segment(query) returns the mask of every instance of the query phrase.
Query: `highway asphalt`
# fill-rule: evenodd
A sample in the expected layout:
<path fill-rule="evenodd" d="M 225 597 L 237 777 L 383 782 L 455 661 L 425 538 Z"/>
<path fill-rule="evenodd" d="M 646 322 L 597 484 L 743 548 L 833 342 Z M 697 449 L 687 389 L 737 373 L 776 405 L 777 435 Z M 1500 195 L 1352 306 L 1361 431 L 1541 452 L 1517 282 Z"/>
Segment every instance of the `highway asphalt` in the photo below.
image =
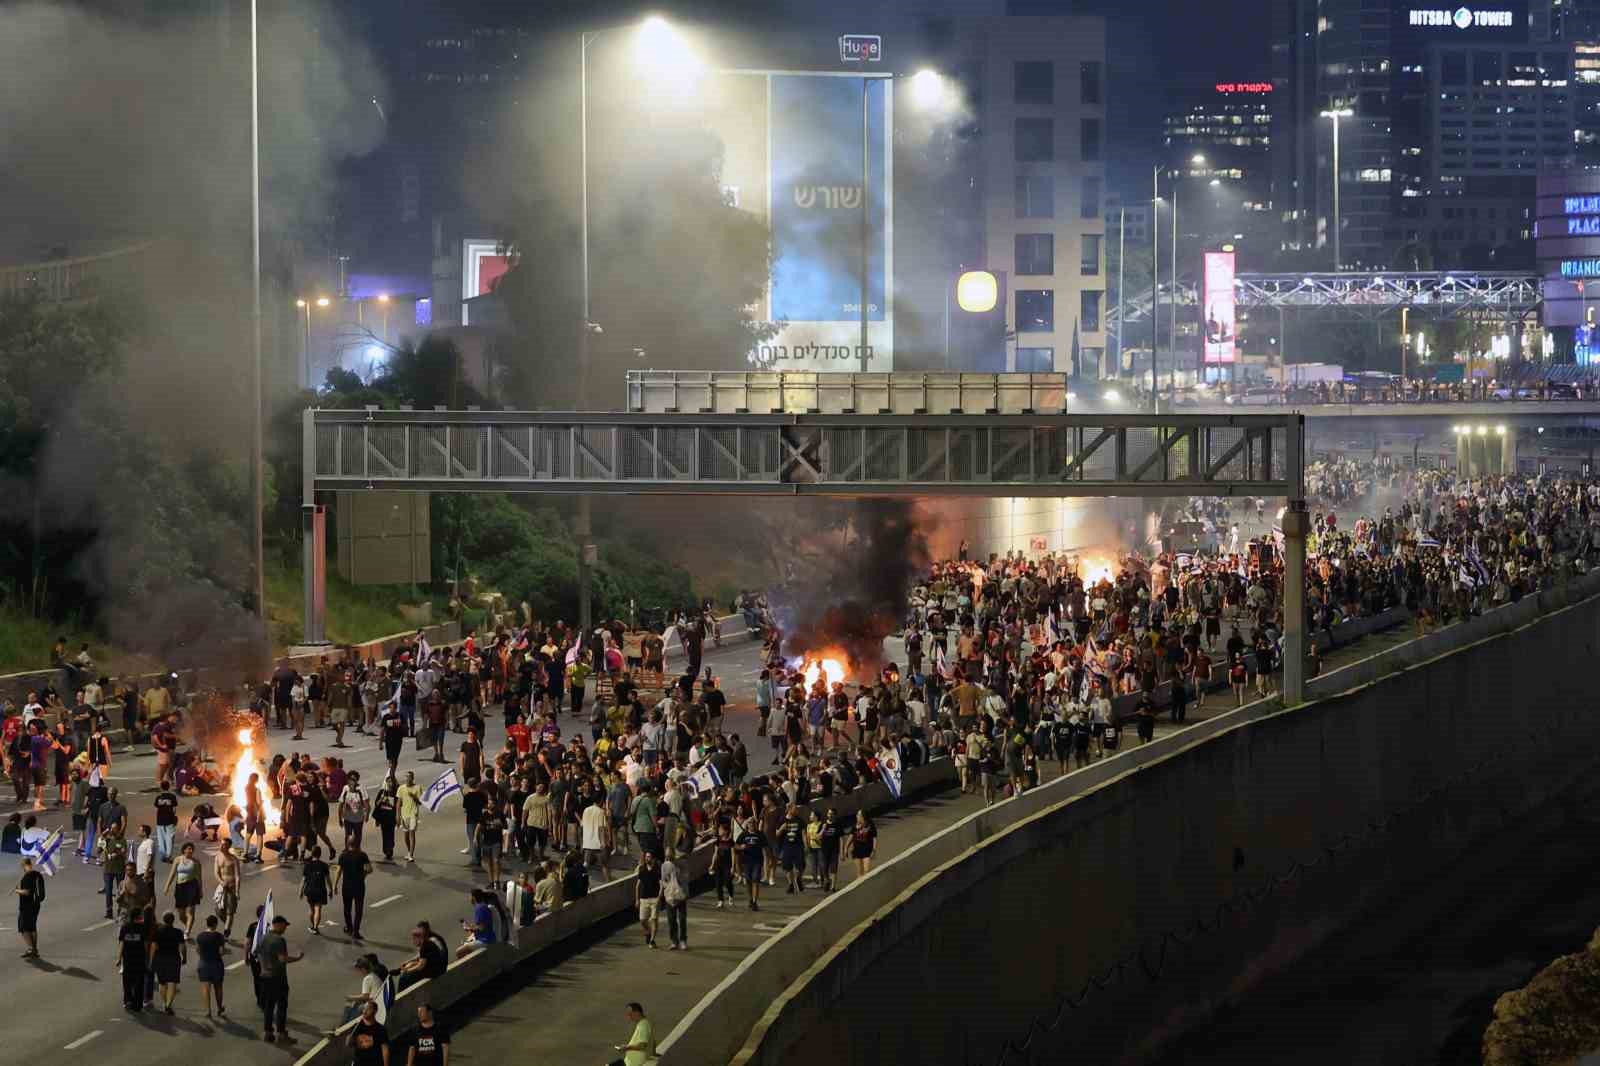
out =
<path fill-rule="evenodd" d="M 459 805 L 448 801 L 438 815 L 423 813 L 416 864 L 382 864 L 377 828 L 369 825 L 364 843 L 376 866 L 367 888 L 363 946 L 354 945 L 344 934 L 338 898 L 325 909 L 321 936 L 308 934 L 306 907 L 298 898 L 300 866 L 247 865 L 224 990 L 230 1016 L 225 1020 L 206 1020 L 191 949 L 173 1017 L 152 1009 L 133 1016 L 122 1010 L 120 977 L 115 968 L 115 928 L 104 917 L 100 869 L 71 857 L 50 882 L 40 921 L 40 961 L 14 960 L 0 969 L 0 999 L 41 1011 L 42 1015 L 16 1014 L 7 1056 L 20 1063 L 64 1051 L 114 1056 L 123 1063 L 170 1062 L 180 1055 L 227 1055 L 230 1066 L 292 1061 L 341 1019 L 346 996 L 359 990 L 360 980 L 350 962 L 365 950 L 392 966 L 413 955 L 408 930 L 423 918 L 452 941 L 460 920 L 471 915 L 469 891 L 481 876 L 466 868 L 464 824 Z M 293 922 L 286 933 L 291 952 L 306 956 L 290 968 L 289 1021 L 296 1044 L 267 1044 L 260 1040 L 262 1022 L 238 940 L 270 888 L 277 911 Z M 754 742 L 753 689 L 760 667 L 760 645 L 743 642 L 708 651 L 704 661 L 719 675 L 731 701 L 724 728 Z M 336 753 L 331 730 L 321 730 L 291 748 L 283 731 L 269 733 L 263 764 L 277 751 L 343 755 L 348 770 L 359 770 L 368 789 L 383 777 L 383 753 L 369 737 L 346 736 L 355 746 Z M 143 750 L 138 754 L 116 753 L 112 778 L 129 810 L 130 827 L 153 822 L 154 759 Z M 425 788 L 440 768 L 408 745 L 399 769 L 416 769 L 418 784 Z M 0 943 L 20 954 L 14 904 L 0 908 Z M 212 844 L 201 846 L 205 896 L 195 928 L 199 931 L 210 908 Z M 498 751 L 504 740 L 502 718 L 488 713 L 486 751 Z M 53 809 L 41 816 L 41 826 L 71 831 L 67 814 Z M 171 908 L 171 895 L 160 891 L 169 868 L 162 864 L 157 871 L 158 915 Z M 0 867 L 0 883 L 12 889 L 18 873 L 14 857 Z M 180 835 L 197 798 L 183 797 L 179 814 Z M 7 796 L 0 817 L 17 809 Z M 751 743 L 757 769 L 766 760 Z M 180 1037 L 208 1042 L 200 1045 L 174 1042 Z"/>

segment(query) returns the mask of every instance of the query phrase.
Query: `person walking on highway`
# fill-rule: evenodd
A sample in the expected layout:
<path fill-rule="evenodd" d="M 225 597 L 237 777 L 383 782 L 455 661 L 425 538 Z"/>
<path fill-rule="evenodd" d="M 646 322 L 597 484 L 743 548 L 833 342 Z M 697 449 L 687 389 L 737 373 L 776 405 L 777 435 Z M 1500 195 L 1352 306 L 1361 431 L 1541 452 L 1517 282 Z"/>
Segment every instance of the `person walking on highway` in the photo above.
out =
<path fill-rule="evenodd" d="M 391 701 L 385 704 L 380 721 L 380 733 L 390 774 L 397 773 L 397 766 L 407 733 L 407 722 L 396 703 Z"/>
<path fill-rule="evenodd" d="M 32 858 L 23 858 L 21 862 L 22 875 L 15 891 L 18 901 L 17 932 L 26 947 L 20 958 L 27 959 L 39 959 L 37 923 L 46 893 L 43 875 L 35 868 Z"/>
<path fill-rule="evenodd" d="M 450 1035 L 437 1020 L 430 1006 L 425 1003 L 419 1003 L 416 1008 L 418 1023 L 407 1042 L 406 1066 L 448 1066 Z"/>
<path fill-rule="evenodd" d="M 242 864 L 229 839 L 225 837 L 219 841 L 219 849 L 214 859 L 214 875 L 217 881 L 217 888 L 215 898 L 217 915 L 223 925 L 225 939 L 232 937 L 233 924 L 238 905 Z"/>
<path fill-rule="evenodd" d="M 636 871 L 635 904 L 647 948 L 654 948 L 659 919 L 659 905 L 662 888 L 662 874 L 651 851 L 645 850 L 640 853 L 640 861 Z M 674 936 L 674 947 L 676 947 L 676 936 Z"/>
<path fill-rule="evenodd" d="M 182 968 L 187 960 L 186 938 L 183 932 L 176 927 L 174 913 L 168 910 L 163 916 L 161 924 L 154 933 L 154 948 L 152 959 L 164 1011 L 168 1016 L 174 1013 L 173 1005 L 179 986 Z"/>
<path fill-rule="evenodd" d="M 614 1045 L 615 1050 L 621 1053 L 621 1057 L 614 1060 L 608 1066 L 642 1066 L 655 1056 L 655 1046 L 652 1026 L 639 1002 L 629 1002 L 625 1010 L 625 1016 L 633 1028 L 628 1042 L 623 1045 Z"/>
<path fill-rule="evenodd" d="M 855 825 L 851 833 L 851 857 L 856 861 L 859 877 L 865 877 L 870 871 L 872 858 L 875 854 L 877 833 L 876 828 L 867 812 L 863 809 L 858 811 Z"/>
<path fill-rule="evenodd" d="M 322 911 L 329 898 L 330 868 L 321 857 L 321 846 L 313 843 L 303 864 L 299 895 L 308 905 L 308 932 L 312 935 L 320 935 Z"/>
<path fill-rule="evenodd" d="M 408 771 L 405 776 L 405 783 L 396 790 L 398 822 L 407 852 L 407 862 L 415 863 L 416 838 L 420 816 L 421 798 L 421 789 L 416 785 L 414 772 Z"/>
<path fill-rule="evenodd" d="M 660 902 L 667 912 L 671 950 L 688 950 L 687 937 L 687 909 L 688 891 L 683 874 L 676 861 L 670 858 L 660 866 Z"/>
<path fill-rule="evenodd" d="M 759 892 L 763 877 L 763 869 L 769 849 L 768 839 L 756 817 L 752 815 L 743 824 L 736 842 L 736 847 L 740 857 L 748 894 L 748 903 L 750 911 L 759 911 Z"/>
<path fill-rule="evenodd" d="M 118 831 L 103 833 L 98 842 L 102 873 L 105 919 L 111 919 L 120 881 L 124 878 L 130 865 L 127 861 L 127 847 L 125 839 Z"/>
<path fill-rule="evenodd" d="M 195 857 L 195 845 L 186 841 L 166 880 L 164 891 L 172 894 L 178 915 L 184 923 L 183 932 L 184 939 L 188 940 L 192 935 L 198 907 L 202 897 L 202 875 L 199 861 Z"/>
<path fill-rule="evenodd" d="M 365 792 L 360 785 L 360 773 L 352 770 L 347 777 L 344 789 L 338 798 L 338 809 L 346 843 L 353 841 L 358 849 L 361 843 L 364 825 L 371 812 L 371 804 Z"/>
<path fill-rule="evenodd" d="M 290 954 L 284 933 L 290 923 L 283 915 L 276 915 L 272 918 L 270 931 L 263 936 L 256 955 L 260 974 L 261 1006 L 264 1018 L 264 1041 L 271 1043 L 277 1040 L 287 1043 L 293 1042 L 294 1038 L 287 1028 L 287 1011 L 289 992 L 287 969 L 289 965 L 302 960 L 304 954 Z"/>
<path fill-rule="evenodd" d="M 379 828 L 384 863 L 394 863 L 395 833 L 397 822 L 397 801 L 398 784 L 394 776 L 389 774 L 383 781 L 373 800 L 372 807 L 372 819 Z"/>
<path fill-rule="evenodd" d="M 121 972 L 124 1009 L 130 1012 L 142 1011 L 144 1004 L 147 967 L 150 954 L 149 936 L 143 911 L 134 910 L 126 915 L 118 935 L 118 952 L 117 961 Z"/>
<path fill-rule="evenodd" d="M 363 916 L 367 877 L 374 871 L 369 856 L 360 848 L 358 840 L 352 838 L 347 841 L 345 851 L 339 856 L 335 873 L 335 885 L 340 891 L 343 907 L 345 933 L 357 944 L 362 943 L 361 926 Z"/>
<path fill-rule="evenodd" d="M 200 983 L 207 1018 L 211 1018 L 214 999 L 217 1017 L 226 1017 L 223 995 L 225 968 L 222 956 L 226 943 L 225 935 L 217 930 L 219 923 L 217 915 L 208 915 L 205 922 L 207 928 L 196 937 L 197 963 L 197 978 Z"/>

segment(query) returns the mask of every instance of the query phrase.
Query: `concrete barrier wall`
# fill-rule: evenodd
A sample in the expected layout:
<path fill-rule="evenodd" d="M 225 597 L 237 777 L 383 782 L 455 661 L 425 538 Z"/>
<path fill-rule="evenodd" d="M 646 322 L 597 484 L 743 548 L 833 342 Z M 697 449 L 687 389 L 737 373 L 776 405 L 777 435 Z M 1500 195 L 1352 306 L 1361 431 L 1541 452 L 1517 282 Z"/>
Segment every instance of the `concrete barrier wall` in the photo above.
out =
<path fill-rule="evenodd" d="M 962 821 L 827 900 L 753 955 L 662 1042 L 662 1066 L 710 1062 L 763 1063 L 1132 1061 L 1142 1057 L 1376 907 L 1426 906 L 1426 889 L 1438 870 L 1594 773 L 1600 729 L 1583 669 L 1600 644 L 1600 599 L 1580 599 L 1600 584 L 1594 577 L 1433 634 L 1419 648 L 1376 656 L 1316 680 L 1324 699 L 1285 712 L 1260 702 L 1135 749 Z"/>
<path fill-rule="evenodd" d="M 448 1009 L 513 969 L 572 936 L 633 909 L 636 875 L 628 874 L 591 890 L 587 895 L 556 910 L 539 916 L 532 925 L 516 929 L 514 943 L 498 944 L 453 963 L 441 977 L 411 985 L 399 995 L 389 1010 L 387 1029 L 391 1039 L 400 1039 L 416 1025 L 415 1004 L 425 1001 L 436 1010 Z M 847 820 L 862 808 L 875 812 L 897 804 L 884 785 L 876 782 L 843 795 L 811 802 L 810 809 L 832 809 Z M 943 759 L 906 772 L 902 792 L 907 797 L 952 786 L 958 778 L 952 761 Z M 340 1028 L 334 1036 L 318 1042 L 299 1059 L 297 1066 L 343 1066 L 350 1056 L 345 1041 L 354 1021 Z M 708 877 L 713 849 L 708 840 L 683 860 L 690 885 L 702 889 Z"/>

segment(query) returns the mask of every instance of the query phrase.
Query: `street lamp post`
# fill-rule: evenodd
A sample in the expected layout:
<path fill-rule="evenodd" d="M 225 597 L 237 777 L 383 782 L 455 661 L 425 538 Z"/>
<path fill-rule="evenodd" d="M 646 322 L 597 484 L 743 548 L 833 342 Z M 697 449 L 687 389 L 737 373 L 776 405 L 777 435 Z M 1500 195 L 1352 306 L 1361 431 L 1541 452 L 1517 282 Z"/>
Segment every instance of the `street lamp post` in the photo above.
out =
<path fill-rule="evenodd" d="M 263 372 L 262 366 L 261 299 L 259 122 L 259 99 L 257 9 L 256 0 L 250 0 L 251 122 L 252 303 L 252 329 L 253 357 L 251 381 L 251 483 L 252 503 L 251 546 L 253 559 L 255 608 L 265 639 L 267 611 L 265 602 L 264 563 L 264 513 Z"/>
<path fill-rule="evenodd" d="M 1342 271 L 1340 206 L 1340 190 L 1341 180 L 1339 156 L 1340 152 L 1340 119 L 1354 114 L 1351 108 L 1341 108 L 1321 111 L 1320 116 L 1332 119 L 1333 125 L 1333 216 L 1334 244 L 1334 268 L 1336 272 Z"/>
<path fill-rule="evenodd" d="M 1169 253 L 1169 279 L 1173 290 L 1169 308 L 1169 406 L 1175 399 L 1175 385 L 1178 360 L 1176 325 L 1178 302 L 1177 275 L 1176 271 L 1178 236 L 1178 193 L 1179 183 L 1175 174 L 1172 184 L 1171 197 L 1172 226 Z"/>
<path fill-rule="evenodd" d="M 1159 304 L 1159 262 L 1158 247 L 1159 223 L 1159 177 L 1160 165 L 1152 167 L 1152 200 L 1151 229 L 1152 285 L 1150 373 L 1151 401 L 1152 411 L 1156 408 L 1157 385 L 1156 354 L 1158 342 Z"/>
<path fill-rule="evenodd" d="M 1125 229 L 1126 207 L 1124 203 L 1119 209 L 1119 249 L 1117 309 L 1118 321 L 1116 340 L 1116 372 L 1120 374 L 1123 350 L 1123 335 L 1125 328 L 1124 299 L 1125 287 L 1124 283 L 1125 271 Z"/>

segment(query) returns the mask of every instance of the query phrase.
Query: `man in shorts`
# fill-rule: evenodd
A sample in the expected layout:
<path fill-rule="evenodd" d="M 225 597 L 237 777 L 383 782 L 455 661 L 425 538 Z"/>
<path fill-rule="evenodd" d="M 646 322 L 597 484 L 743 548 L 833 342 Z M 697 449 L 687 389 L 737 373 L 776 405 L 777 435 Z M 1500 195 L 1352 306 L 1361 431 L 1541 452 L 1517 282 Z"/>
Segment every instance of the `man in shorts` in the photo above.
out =
<path fill-rule="evenodd" d="M 414 772 L 408 771 L 405 776 L 405 782 L 396 790 L 397 820 L 408 853 L 406 862 L 415 863 L 416 836 L 420 820 L 421 790 L 416 784 Z"/>
<path fill-rule="evenodd" d="M 640 862 L 637 870 L 635 900 L 641 927 L 644 933 L 646 946 L 654 950 L 658 921 L 658 907 L 661 890 L 661 873 L 651 850 L 641 850 Z"/>

